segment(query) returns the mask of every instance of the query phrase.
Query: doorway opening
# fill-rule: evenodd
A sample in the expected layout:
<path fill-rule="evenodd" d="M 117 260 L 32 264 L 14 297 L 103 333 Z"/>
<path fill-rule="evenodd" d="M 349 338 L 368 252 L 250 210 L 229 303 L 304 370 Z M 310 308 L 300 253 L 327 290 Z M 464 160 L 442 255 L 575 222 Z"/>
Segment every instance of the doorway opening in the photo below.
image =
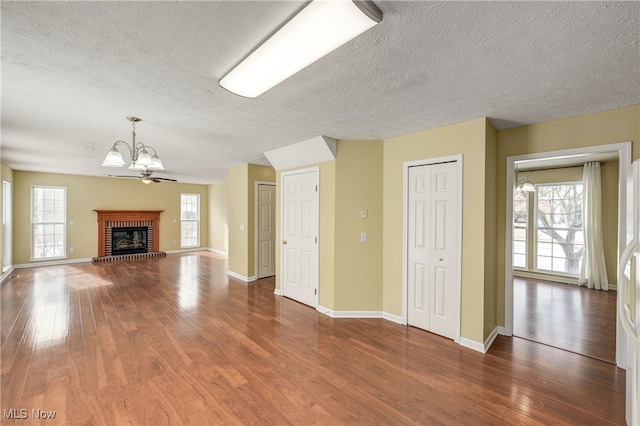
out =
<path fill-rule="evenodd" d="M 617 253 L 621 253 L 624 244 L 626 200 L 624 196 L 626 189 L 625 171 L 631 160 L 631 147 L 629 142 L 612 144 L 508 157 L 506 176 L 506 199 L 505 278 L 505 335 L 516 335 L 515 330 L 522 334 L 527 332 L 531 335 L 535 334 L 532 330 L 535 318 L 525 319 L 523 312 L 537 311 L 539 320 L 549 321 L 549 313 L 539 309 L 546 291 L 551 305 L 566 303 L 571 306 L 585 302 L 586 298 L 580 297 L 581 288 L 555 287 L 545 284 L 550 279 L 543 275 L 531 274 L 527 275 L 517 271 L 514 261 L 518 252 L 514 239 L 516 235 L 514 199 L 518 171 L 573 166 L 591 161 L 617 161 L 619 165 L 616 188 L 618 195 L 617 209 L 616 213 L 618 225 L 615 234 L 616 238 L 614 248 L 616 255 L 607 267 L 612 269 L 614 277 L 617 270 Z M 624 335 L 615 312 L 615 362 L 619 367 L 624 368 Z M 531 309 L 518 312 L 519 317 L 515 316 L 516 303 L 528 304 Z M 531 322 L 518 329 L 513 326 L 516 318 Z M 516 276 L 523 277 L 527 281 L 538 281 L 526 285 L 521 281 L 517 281 Z M 616 299 L 621 296 L 615 292 L 613 296 L 609 295 L 607 299 Z M 523 301 L 516 298 L 530 295 L 529 300 Z M 537 253 L 528 254 L 528 260 L 536 257 Z M 586 339 L 575 347 L 586 346 Z M 563 296 L 562 290 L 573 291 Z M 550 278 L 554 281 L 565 281 L 567 280 Z M 534 238 L 538 238 L 535 234 L 529 233 Z M 527 308 L 521 304 L 518 308 Z M 540 293 L 540 300 L 536 297 Z M 565 306 L 565 312 L 569 309 Z"/>

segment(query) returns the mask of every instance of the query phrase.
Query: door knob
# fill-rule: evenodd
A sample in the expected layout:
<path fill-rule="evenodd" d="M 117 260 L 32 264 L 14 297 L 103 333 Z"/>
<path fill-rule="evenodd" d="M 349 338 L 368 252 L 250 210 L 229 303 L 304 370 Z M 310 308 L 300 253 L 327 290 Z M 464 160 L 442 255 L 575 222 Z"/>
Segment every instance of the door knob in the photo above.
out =
<path fill-rule="evenodd" d="M 442 262 L 443 260 L 443 258 L 440 258 L 439 261 Z"/>
<path fill-rule="evenodd" d="M 285 245 L 287 244 L 287 241 L 285 240 L 283 240 L 282 244 Z"/>

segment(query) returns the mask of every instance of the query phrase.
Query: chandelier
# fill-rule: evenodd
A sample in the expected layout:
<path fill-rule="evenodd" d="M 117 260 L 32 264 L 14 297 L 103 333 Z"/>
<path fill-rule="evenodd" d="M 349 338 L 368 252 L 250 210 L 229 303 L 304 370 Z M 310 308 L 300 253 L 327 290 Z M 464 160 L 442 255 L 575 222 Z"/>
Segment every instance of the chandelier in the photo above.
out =
<path fill-rule="evenodd" d="M 142 120 L 139 118 L 131 116 L 126 118 L 132 123 L 133 130 L 132 133 L 132 141 L 131 145 L 125 141 L 119 140 L 115 142 L 103 161 L 102 166 L 109 167 L 121 167 L 126 164 L 121 154 L 117 148 L 123 145 L 128 149 L 131 162 L 128 168 L 131 170 L 145 171 L 143 170 L 164 170 L 162 163 L 156 152 L 155 148 L 136 141 L 135 123 Z M 153 155 L 149 154 L 148 150 L 152 151 Z"/>

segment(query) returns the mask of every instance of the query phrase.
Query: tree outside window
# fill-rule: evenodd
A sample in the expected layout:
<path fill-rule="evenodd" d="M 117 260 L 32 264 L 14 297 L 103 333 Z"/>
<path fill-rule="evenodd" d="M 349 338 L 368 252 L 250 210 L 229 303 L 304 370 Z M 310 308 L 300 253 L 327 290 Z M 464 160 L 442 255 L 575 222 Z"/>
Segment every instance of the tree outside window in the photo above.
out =
<path fill-rule="evenodd" d="M 537 210 L 536 233 L 536 269 L 539 270 L 579 276 L 584 248 L 584 242 L 582 222 L 582 183 L 564 183 L 562 184 L 536 185 Z"/>

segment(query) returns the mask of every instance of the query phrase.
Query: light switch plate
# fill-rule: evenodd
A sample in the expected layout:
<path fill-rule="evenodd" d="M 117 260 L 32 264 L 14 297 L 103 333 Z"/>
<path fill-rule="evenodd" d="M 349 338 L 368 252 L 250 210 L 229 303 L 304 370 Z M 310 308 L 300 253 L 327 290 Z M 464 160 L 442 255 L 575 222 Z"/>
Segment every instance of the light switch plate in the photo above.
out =
<path fill-rule="evenodd" d="M 360 218 L 362 219 L 366 219 L 368 215 L 367 209 L 361 209 L 360 212 Z"/>

